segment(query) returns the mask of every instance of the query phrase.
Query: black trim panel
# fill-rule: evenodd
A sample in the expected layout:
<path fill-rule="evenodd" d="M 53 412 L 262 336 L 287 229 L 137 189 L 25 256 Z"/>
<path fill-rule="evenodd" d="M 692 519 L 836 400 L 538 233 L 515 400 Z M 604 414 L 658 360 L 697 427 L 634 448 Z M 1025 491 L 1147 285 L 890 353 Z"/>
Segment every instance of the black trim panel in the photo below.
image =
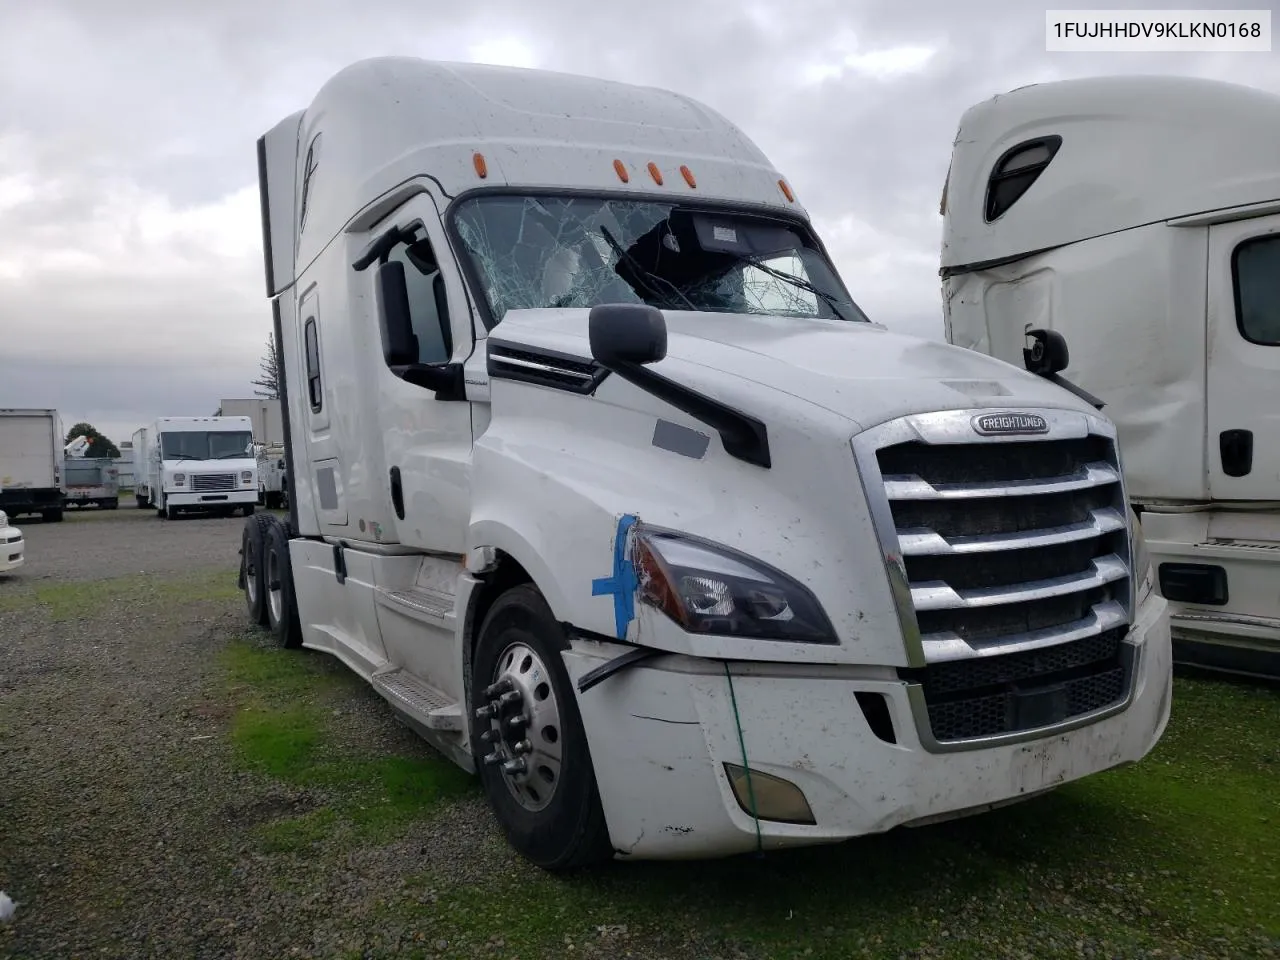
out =
<path fill-rule="evenodd" d="M 592 395 L 609 374 L 607 369 L 593 360 L 541 347 L 536 347 L 489 337 L 487 341 L 487 370 L 491 379 L 501 379 L 529 384 L 581 395 Z"/>
<path fill-rule="evenodd" d="M 285 468 L 289 507 L 289 532 L 291 536 L 297 535 L 300 529 L 298 515 L 297 490 L 296 474 L 288 397 L 288 387 L 282 333 L 283 326 L 278 298 L 272 298 L 272 319 L 277 353 L 277 373 L 279 400 L 281 405 L 283 436 L 285 448 Z"/>
<path fill-rule="evenodd" d="M 257 158 L 259 185 L 265 278 L 268 298 L 275 295 L 273 251 L 272 245 L 266 145 L 266 137 L 262 136 L 257 140 Z"/>

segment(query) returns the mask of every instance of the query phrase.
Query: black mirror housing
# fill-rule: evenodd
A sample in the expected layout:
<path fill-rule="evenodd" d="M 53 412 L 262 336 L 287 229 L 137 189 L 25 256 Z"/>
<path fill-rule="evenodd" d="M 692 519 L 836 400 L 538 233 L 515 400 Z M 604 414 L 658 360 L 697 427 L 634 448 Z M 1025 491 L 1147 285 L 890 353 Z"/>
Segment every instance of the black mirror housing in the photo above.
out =
<path fill-rule="evenodd" d="M 1046 377 L 1059 373 L 1069 365 L 1069 352 L 1066 340 L 1061 333 L 1051 330 L 1036 329 L 1027 331 L 1026 336 L 1033 341 L 1032 346 L 1023 350 L 1025 368 L 1030 372 L 1039 376 Z"/>
<path fill-rule="evenodd" d="M 418 363 L 419 358 L 419 345 L 413 330 L 403 262 L 389 261 L 378 266 L 375 279 L 375 298 L 385 361 L 390 366 L 395 367 Z"/>
<path fill-rule="evenodd" d="M 619 366 L 652 364 L 663 359 L 667 351 L 667 330 L 664 317 L 660 310 L 647 304 L 616 303 L 596 305 L 589 312 L 589 340 L 593 358 L 606 368 L 615 369 Z"/>

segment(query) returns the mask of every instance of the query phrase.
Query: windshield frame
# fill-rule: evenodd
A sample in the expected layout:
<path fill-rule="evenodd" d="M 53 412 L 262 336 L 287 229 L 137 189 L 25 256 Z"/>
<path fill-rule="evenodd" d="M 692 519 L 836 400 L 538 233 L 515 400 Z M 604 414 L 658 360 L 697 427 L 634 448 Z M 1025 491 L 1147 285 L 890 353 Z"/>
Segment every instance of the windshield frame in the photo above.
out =
<path fill-rule="evenodd" d="M 210 434 L 243 435 L 249 438 L 246 449 L 252 444 L 252 431 L 248 429 L 220 430 L 207 430 L 164 430 L 158 431 L 158 438 L 162 461 L 215 462 L 215 458 L 211 457 L 212 445 L 209 440 Z M 205 457 L 187 457 L 176 455 L 169 455 L 165 448 L 165 436 L 176 436 L 185 434 L 194 434 L 203 436 L 205 441 Z M 234 459 L 255 459 L 251 451 L 235 457 L 226 457 L 216 458 L 216 462 L 228 462 Z"/>
<path fill-rule="evenodd" d="M 820 236 L 806 217 L 771 205 L 746 201 L 733 201 L 716 198 L 707 199 L 649 190 L 621 190 L 614 188 L 593 189 L 502 185 L 491 187 L 475 187 L 457 194 L 447 206 L 442 217 L 445 232 L 453 251 L 454 259 L 466 282 L 466 286 L 486 332 L 491 332 L 497 325 L 482 276 L 457 225 L 458 214 L 464 204 L 479 197 L 513 196 L 517 197 L 578 198 L 599 200 L 662 204 L 677 208 L 719 214 L 732 214 L 773 222 L 795 231 L 820 257 L 839 288 L 826 292 L 837 298 L 843 297 L 861 319 L 848 320 L 836 318 L 830 322 L 872 324 L 870 317 L 854 299 Z M 741 316 L 761 316 L 765 314 L 741 314 Z M 807 318 L 786 319 L 831 319 L 822 317 Z"/>

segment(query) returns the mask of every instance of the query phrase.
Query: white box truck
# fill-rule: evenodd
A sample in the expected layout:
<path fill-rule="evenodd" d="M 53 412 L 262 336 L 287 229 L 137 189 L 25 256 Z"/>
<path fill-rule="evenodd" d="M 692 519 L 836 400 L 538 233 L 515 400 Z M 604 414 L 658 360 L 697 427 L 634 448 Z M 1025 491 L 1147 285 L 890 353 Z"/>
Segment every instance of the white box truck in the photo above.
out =
<path fill-rule="evenodd" d="M 39 514 L 45 522 L 60 522 L 63 518 L 65 491 L 62 421 L 58 411 L 52 409 L 0 408 L 0 508 L 10 517 Z"/>
<path fill-rule="evenodd" d="M 1063 376 L 1097 398 L 1118 430 L 1127 486 L 1156 568 L 1158 591 L 1170 602 L 1175 659 L 1248 674 L 1280 676 L 1280 279 L 1280 96 L 1220 81 L 1172 76 L 1088 78 L 1027 86 L 971 107 L 960 121 L 944 196 L 943 286 L 948 341 L 1021 366 L 1031 330 L 1055 333 L 1068 347 Z"/>
<path fill-rule="evenodd" d="M 224 417 L 163 417 L 134 433 L 133 442 L 136 500 L 140 508 L 154 508 L 160 517 L 171 520 L 181 513 L 191 511 L 253 514 L 258 498 L 257 464 L 253 449 L 250 419 L 246 416 Z"/>
<path fill-rule="evenodd" d="M 890 333 L 855 306 L 791 186 L 743 132 L 711 109 L 673 92 L 547 72 L 389 58 L 354 63 L 258 140 L 267 287 L 282 355 L 290 519 L 260 514 L 244 523 L 240 578 L 250 616 L 283 644 L 336 655 L 447 756 L 478 775 L 509 843 L 530 861 L 552 871 L 607 858 L 702 858 L 825 842 L 982 811 L 1145 756 L 1163 734 L 1172 699 L 1168 619 L 1127 504 L 1113 425 L 1087 403 L 1042 377 L 963 349 Z"/>

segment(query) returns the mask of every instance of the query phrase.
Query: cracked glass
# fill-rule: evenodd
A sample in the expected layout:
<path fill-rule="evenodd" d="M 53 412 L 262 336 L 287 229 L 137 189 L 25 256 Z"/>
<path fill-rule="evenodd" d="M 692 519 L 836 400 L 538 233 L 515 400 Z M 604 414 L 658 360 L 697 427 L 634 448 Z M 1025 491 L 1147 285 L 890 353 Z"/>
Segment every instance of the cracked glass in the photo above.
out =
<path fill-rule="evenodd" d="M 496 194 L 475 196 L 459 205 L 453 222 L 488 304 L 494 325 L 511 309 L 587 308 L 604 303 L 646 303 L 665 309 L 867 322 L 825 257 L 803 229 L 788 221 L 732 210 L 593 196 L 539 196 Z"/>

